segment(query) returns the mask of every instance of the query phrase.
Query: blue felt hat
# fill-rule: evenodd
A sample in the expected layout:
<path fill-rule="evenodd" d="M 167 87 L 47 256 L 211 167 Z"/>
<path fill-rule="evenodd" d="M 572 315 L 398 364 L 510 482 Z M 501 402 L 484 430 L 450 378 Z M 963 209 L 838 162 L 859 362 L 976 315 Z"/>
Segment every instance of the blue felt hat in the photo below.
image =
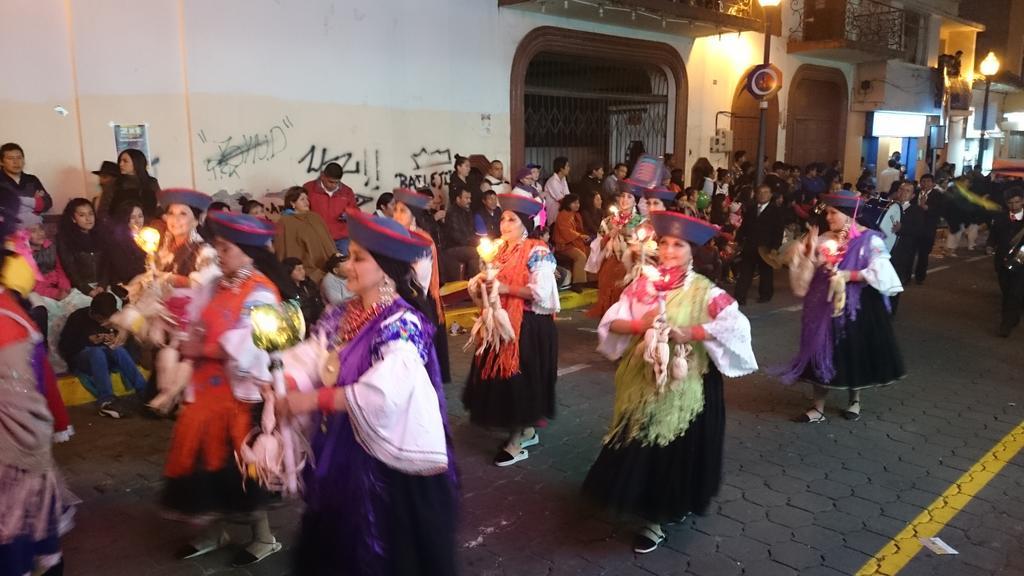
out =
<path fill-rule="evenodd" d="M 421 194 L 410 188 L 397 188 L 392 192 L 397 202 L 401 202 L 411 209 L 425 211 L 429 208 L 432 198 L 425 195 Z"/>
<path fill-rule="evenodd" d="M 273 224 L 265 220 L 245 214 L 222 211 L 213 211 L 208 214 L 206 221 L 215 235 L 238 245 L 264 247 L 274 237 L 275 231 Z"/>
<path fill-rule="evenodd" d="M 660 185 L 664 179 L 663 174 L 664 167 L 661 161 L 656 157 L 649 155 L 642 155 L 634 166 L 630 175 L 625 181 L 631 185 L 647 189 L 654 188 Z"/>
<path fill-rule="evenodd" d="M 543 209 L 544 204 L 536 200 L 516 194 L 498 194 L 499 206 L 504 210 L 508 210 L 528 217 L 534 217 Z"/>
<path fill-rule="evenodd" d="M 347 220 L 350 238 L 370 252 L 408 263 L 416 262 L 430 252 L 430 245 L 428 241 L 417 236 L 413 236 L 400 224 L 393 219 L 369 215 L 357 210 L 352 210 L 347 213 Z"/>
<path fill-rule="evenodd" d="M 184 188 L 173 188 L 163 190 L 158 193 L 158 202 L 162 207 L 166 208 L 173 204 L 183 204 L 205 212 L 213 200 L 209 195 L 196 190 Z"/>
<path fill-rule="evenodd" d="M 718 234 L 718 227 L 705 221 L 676 212 L 668 211 L 654 211 L 649 214 L 650 220 L 658 236 L 672 236 L 702 246 Z"/>
<path fill-rule="evenodd" d="M 851 215 L 860 205 L 863 200 L 859 192 L 852 190 L 847 190 L 843 189 L 835 193 L 823 194 L 818 197 L 820 201 L 840 211 Z"/>
<path fill-rule="evenodd" d="M 675 202 L 676 193 L 669 189 L 661 186 L 650 189 L 644 189 L 643 194 L 645 198 L 656 198 L 662 200 L 664 203 Z"/>

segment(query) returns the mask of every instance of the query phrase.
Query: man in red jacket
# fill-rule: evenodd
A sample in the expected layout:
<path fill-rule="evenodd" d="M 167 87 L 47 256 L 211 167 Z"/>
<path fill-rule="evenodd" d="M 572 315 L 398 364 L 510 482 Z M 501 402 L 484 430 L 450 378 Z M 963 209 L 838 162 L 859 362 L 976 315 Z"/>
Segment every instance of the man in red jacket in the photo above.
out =
<path fill-rule="evenodd" d="M 341 182 L 343 171 L 339 163 L 331 162 L 324 167 L 319 178 L 307 182 L 302 186 L 307 192 L 311 210 L 321 216 L 325 223 L 338 251 L 343 255 L 348 256 L 349 235 L 345 216 L 346 210 L 358 208 L 353 190 Z"/>

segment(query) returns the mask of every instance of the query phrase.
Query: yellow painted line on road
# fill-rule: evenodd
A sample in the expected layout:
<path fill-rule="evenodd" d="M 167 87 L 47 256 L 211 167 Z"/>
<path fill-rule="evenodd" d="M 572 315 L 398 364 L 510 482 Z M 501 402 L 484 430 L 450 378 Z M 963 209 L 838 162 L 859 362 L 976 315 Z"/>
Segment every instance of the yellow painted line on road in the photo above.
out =
<path fill-rule="evenodd" d="M 927 508 L 912 521 L 857 572 L 857 576 L 894 576 L 908 564 L 923 546 L 919 538 L 934 538 L 1001 470 L 1008 463 L 1024 448 L 1024 420 L 1005 436 Z"/>

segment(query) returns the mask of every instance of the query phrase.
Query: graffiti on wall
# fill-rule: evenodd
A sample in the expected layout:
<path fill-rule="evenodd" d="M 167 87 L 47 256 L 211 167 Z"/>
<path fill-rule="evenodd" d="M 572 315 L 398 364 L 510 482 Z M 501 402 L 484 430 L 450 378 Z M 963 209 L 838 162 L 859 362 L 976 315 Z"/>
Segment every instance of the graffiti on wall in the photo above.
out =
<path fill-rule="evenodd" d="M 284 116 L 281 120 L 263 131 L 228 136 L 224 138 L 210 140 L 202 129 L 196 134 L 202 145 L 211 144 L 216 147 L 215 153 L 205 159 L 204 166 L 206 170 L 214 179 L 233 178 L 240 177 L 243 168 L 271 161 L 287 150 L 288 146 L 287 132 L 295 126 L 288 116 Z"/>
<path fill-rule="evenodd" d="M 441 189 L 447 187 L 452 171 L 453 155 L 449 148 L 428 150 L 425 146 L 410 155 L 411 164 L 412 168 L 407 172 L 395 172 L 396 185 L 400 187 Z"/>

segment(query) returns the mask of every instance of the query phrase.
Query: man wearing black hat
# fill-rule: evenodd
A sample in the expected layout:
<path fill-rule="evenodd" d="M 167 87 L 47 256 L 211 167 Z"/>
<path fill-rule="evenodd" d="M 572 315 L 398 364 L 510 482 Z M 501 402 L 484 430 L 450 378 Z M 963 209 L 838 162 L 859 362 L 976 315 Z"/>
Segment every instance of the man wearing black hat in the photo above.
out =
<path fill-rule="evenodd" d="M 120 174 L 117 164 L 111 161 L 103 161 L 99 170 L 93 171 L 91 173 L 97 176 L 101 192 L 95 203 L 98 214 L 105 215 L 109 214 L 113 197 L 115 183 Z"/>
<path fill-rule="evenodd" d="M 998 335 L 1002 337 L 1008 337 L 1020 322 L 1022 305 L 1024 307 L 1024 265 L 1015 263 L 1018 251 L 1024 248 L 1024 189 L 1016 186 L 1005 191 L 1005 202 L 1007 210 L 995 218 L 988 240 L 989 246 L 995 249 L 995 266 L 1002 295 L 1002 315 Z"/>

